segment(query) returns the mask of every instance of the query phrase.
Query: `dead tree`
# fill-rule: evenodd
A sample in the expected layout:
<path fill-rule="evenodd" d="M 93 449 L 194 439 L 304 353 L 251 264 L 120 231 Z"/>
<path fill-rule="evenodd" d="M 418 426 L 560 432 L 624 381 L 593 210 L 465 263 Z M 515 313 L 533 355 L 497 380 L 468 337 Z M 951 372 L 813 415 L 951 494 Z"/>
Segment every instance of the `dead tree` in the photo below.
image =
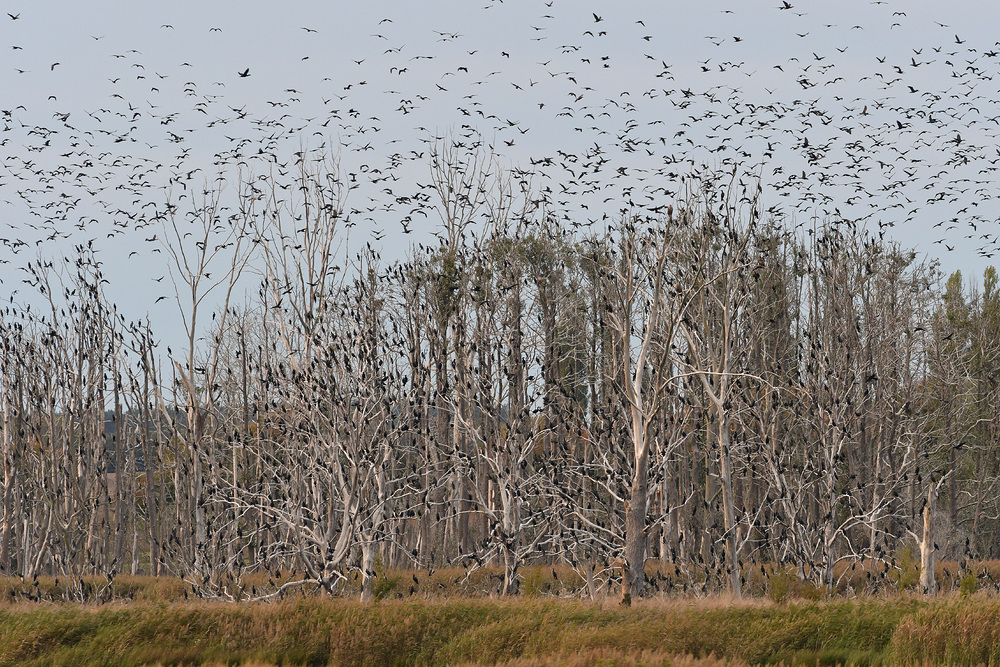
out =
<path fill-rule="evenodd" d="M 653 449 L 651 434 L 662 403 L 674 388 L 671 349 L 695 293 L 681 272 L 688 269 L 682 251 L 686 218 L 682 215 L 675 218 L 670 208 L 666 217 L 650 220 L 626 218 L 617 233 L 618 253 L 607 277 L 611 281 L 608 316 L 616 337 L 615 373 L 626 402 L 630 441 L 627 464 L 632 473 L 627 488 L 628 497 L 619 499 L 625 509 L 624 558 L 628 565 L 630 592 L 636 596 L 644 593 L 648 530 L 647 515 L 650 493 L 650 456 Z"/>

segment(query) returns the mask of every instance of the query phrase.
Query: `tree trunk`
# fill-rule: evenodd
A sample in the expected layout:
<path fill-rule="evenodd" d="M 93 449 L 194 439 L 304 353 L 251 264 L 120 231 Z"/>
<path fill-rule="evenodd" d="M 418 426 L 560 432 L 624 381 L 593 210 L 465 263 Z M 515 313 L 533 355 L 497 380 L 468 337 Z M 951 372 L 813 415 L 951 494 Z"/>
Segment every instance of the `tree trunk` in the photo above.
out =
<path fill-rule="evenodd" d="M 622 583 L 620 604 L 627 607 L 631 605 L 632 599 L 632 576 L 631 569 L 628 564 L 627 560 L 624 559 L 619 562 L 622 569 Z"/>
<path fill-rule="evenodd" d="M 3 482 L 2 501 L 0 501 L 0 510 L 2 514 L 0 521 L 0 573 L 10 574 L 10 540 L 13 510 L 12 501 L 15 483 L 11 417 L 10 412 L 10 406 L 11 396 L 2 396 L 0 400 L 4 400 L 3 415 L 2 440 L 3 474 Z"/>
<path fill-rule="evenodd" d="M 720 451 L 722 482 L 724 519 L 724 526 L 726 533 L 727 557 L 727 567 L 731 580 L 731 590 L 734 597 L 740 598 L 742 594 L 741 572 L 738 557 L 738 536 L 736 532 L 736 524 L 734 498 L 732 478 L 732 460 L 730 448 L 729 420 L 720 415 L 718 422 L 719 429 L 718 436 L 718 444 Z"/>
<path fill-rule="evenodd" d="M 371 601 L 373 596 L 372 587 L 372 582 L 375 575 L 374 543 L 371 539 L 367 539 L 362 542 L 362 584 L 361 601 L 366 603 Z"/>
<path fill-rule="evenodd" d="M 517 574 L 518 564 L 516 555 L 512 549 L 505 547 L 503 551 L 504 571 L 503 596 L 509 596 L 516 595 L 518 591 L 518 583 Z"/>
<path fill-rule="evenodd" d="M 593 556 L 588 556 L 585 562 L 586 580 L 588 593 L 591 600 L 596 600 L 597 590 L 594 578 L 594 572 L 595 566 Z"/>
<path fill-rule="evenodd" d="M 936 583 L 934 574 L 935 566 L 935 547 L 933 539 L 933 515 L 936 496 L 935 485 L 928 485 L 927 497 L 923 510 L 923 536 L 919 544 L 921 559 L 921 568 L 920 583 L 922 591 L 925 595 L 932 596 L 936 594 Z"/>
<path fill-rule="evenodd" d="M 623 575 L 622 603 L 626 605 L 626 590 L 630 594 L 642 595 L 645 587 L 644 567 L 647 547 L 646 520 L 648 485 L 648 451 L 636 460 L 636 468 L 632 484 L 630 500 L 626 505 L 626 526 L 624 560 L 626 564 Z"/>

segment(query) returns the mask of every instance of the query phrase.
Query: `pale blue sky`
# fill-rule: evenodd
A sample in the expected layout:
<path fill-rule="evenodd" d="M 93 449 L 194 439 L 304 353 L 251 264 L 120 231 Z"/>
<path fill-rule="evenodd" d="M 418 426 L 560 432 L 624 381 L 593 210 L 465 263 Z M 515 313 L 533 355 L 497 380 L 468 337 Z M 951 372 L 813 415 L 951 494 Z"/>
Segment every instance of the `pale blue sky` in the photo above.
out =
<path fill-rule="evenodd" d="M 996 247 L 998 210 L 995 199 L 1000 111 L 997 4 L 990 2 L 811 2 L 779 0 L 699 3 L 543 1 L 471 2 L 88 2 L 12 0 L 0 16 L 0 238 L 31 247 L 0 247 L 0 297 L 20 287 L 19 265 L 38 254 L 54 255 L 79 242 L 94 238 L 111 280 L 109 292 L 133 318 L 149 314 L 168 327 L 176 306 L 162 296 L 163 255 L 149 252 L 152 228 L 130 229 L 164 199 L 164 185 L 189 173 L 198 186 L 263 150 L 285 163 L 300 146 L 340 145 L 343 167 L 366 184 L 351 195 L 353 244 L 380 238 L 388 256 L 400 256 L 412 241 L 426 240 L 434 224 L 395 199 L 414 194 L 428 180 L 427 139 L 437 133 L 474 128 L 510 164 L 525 168 L 551 157 L 551 166 L 537 166 L 536 186 L 550 189 L 553 211 L 579 221 L 615 214 L 630 198 L 640 208 L 672 202 L 688 158 L 696 164 L 760 166 L 767 204 L 800 222 L 828 214 L 893 224 L 893 237 L 941 261 L 944 269 L 979 273 L 988 261 L 976 251 Z M 372 168 L 397 179 L 370 184 Z M 402 236 L 400 221 L 409 214 L 413 235 Z"/>

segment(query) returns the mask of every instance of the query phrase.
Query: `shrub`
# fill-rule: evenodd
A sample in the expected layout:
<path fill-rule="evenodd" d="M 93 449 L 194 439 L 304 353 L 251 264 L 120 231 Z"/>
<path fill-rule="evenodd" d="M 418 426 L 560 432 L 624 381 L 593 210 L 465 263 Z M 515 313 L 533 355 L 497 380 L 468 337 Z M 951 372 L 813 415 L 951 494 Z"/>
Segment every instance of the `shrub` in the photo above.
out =
<path fill-rule="evenodd" d="M 792 566 L 783 566 L 768 574 L 767 579 L 767 596 L 774 602 L 779 604 L 785 602 L 791 593 L 794 585 L 798 579 Z"/>
<path fill-rule="evenodd" d="M 372 587 L 372 598 L 377 601 L 385 599 L 394 593 L 398 587 L 402 577 L 398 574 L 388 575 L 384 566 L 381 556 L 376 556 L 374 565 L 374 569 L 376 574 Z"/>
<path fill-rule="evenodd" d="M 967 571 L 961 576 L 959 588 L 960 596 L 967 597 L 975 593 L 978 589 L 978 578 L 974 571 Z"/>
<path fill-rule="evenodd" d="M 907 543 L 896 553 L 896 559 L 897 569 L 892 572 L 891 575 L 897 586 L 897 590 L 902 591 L 917 586 L 920 578 L 920 560 L 917 554 L 915 547 L 912 543 Z"/>
<path fill-rule="evenodd" d="M 537 567 L 525 568 L 522 578 L 523 588 L 523 595 L 527 597 L 538 597 L 545 589 L 546 584 L 544 575 L 541 568 Z"/>

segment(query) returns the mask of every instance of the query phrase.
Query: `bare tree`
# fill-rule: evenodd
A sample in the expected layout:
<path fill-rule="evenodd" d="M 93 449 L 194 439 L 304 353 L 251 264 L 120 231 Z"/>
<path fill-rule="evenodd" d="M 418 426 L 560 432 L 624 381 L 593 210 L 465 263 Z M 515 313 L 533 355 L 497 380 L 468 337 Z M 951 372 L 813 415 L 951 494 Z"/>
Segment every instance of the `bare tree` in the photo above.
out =
<path fill-rule="evenodd" d="M 714 441 L 719 461 L 722 492 L 724 540 L 727 546 L 726 558 L 731 590 L 735 597 L 741 597 L 742 577 L 739 554 L 741 538 L 739 532 L 734 484 L 734 461 L 732 435 L 739 421 L 734 416 L 740 379 L 753 379 L 755 384 L 760 382 L 759 376 L 746 367 L 742 353 L 747 350 L 745 335 L 748 303 L 751 295 L 753 260 L 750 252 L 760 215 L 758 186 L 755 194 L 738 198 L 733 181 L 726 188 L 717 192 L 711 182 L 702 194 L 704 200 L 698 209 L 685 211 L 698 227 L 694 233 L 695 251 L 702 259 L 701 267 L 690 267 L 696 278 L 695 301 L 681 319 L 680 327 L 688 346 L 688 368 L 700 381 L 709 401 Z"/>
<path fill-rule="evenodd" d="M 232 212 L 222 203 L 222 185 L 213 189 L 206 186 L 200 202 L 192 202 L 189 209 L 182 212 L 178 203 L 168 201 L 162 220 L 164 247 L 170 260 L 169 269 L 186 337 L 186 349 L 181 361 L 174 360 L 176 382 L 173 405 L 184 403 L 185 428 L 174 431 L 185 444 L 190 467 L 187 514 L 193 518 L 193 531 L 184 536 L 182 543 L 187 563 L 195 575 L 211 577 L 214 572 L 205 556 L 210 541 L 205 493 L 205 466 L 216 478 L 216 456 L 214 436 L 216 382 L 220 363 L 218 340 L 212 340 L 205 358 L 201 357 L 198 342 L 203 307 L 217 289 L 221 289 L 220 305 L 213 317 L 222 329 L 230 312 L 229 303 L 252 254 L 251 231 L 255 201 L 248 197 L 240 197 L 240 210 Z M 173 409 L 165 404 L 160 407 L 168 418 L 174 418 Z"/>
<path fill-rule="evenodd" d="M 630 442 L 628 465 L 631 471 L 627 498 L 620 498 L 625 508 L 624 559 L 626 565 L 622 588 L 622 602 L 629 605 L 632 593 L 641 594 L 645 586 L 644 570 L 647 548 L 647 512 L 651 488 L 649 478 L 654 422 L 668 393 L 674 390 L 671 349 L 695 292 L 691 289 L 685 271 L 696 271 L 697 258 L 691 266 L 684 255 L 684 231 L 690 221 L 684 213 L 675 219 L 671 207 L 666 217 L 653 220 L 624 219 L 618 234 L 618 253 L 609 275 L 614 284 L 608 301 L 609 319 L 617 337 L 615 344 L 615 371 L 627 405 Z"/>

